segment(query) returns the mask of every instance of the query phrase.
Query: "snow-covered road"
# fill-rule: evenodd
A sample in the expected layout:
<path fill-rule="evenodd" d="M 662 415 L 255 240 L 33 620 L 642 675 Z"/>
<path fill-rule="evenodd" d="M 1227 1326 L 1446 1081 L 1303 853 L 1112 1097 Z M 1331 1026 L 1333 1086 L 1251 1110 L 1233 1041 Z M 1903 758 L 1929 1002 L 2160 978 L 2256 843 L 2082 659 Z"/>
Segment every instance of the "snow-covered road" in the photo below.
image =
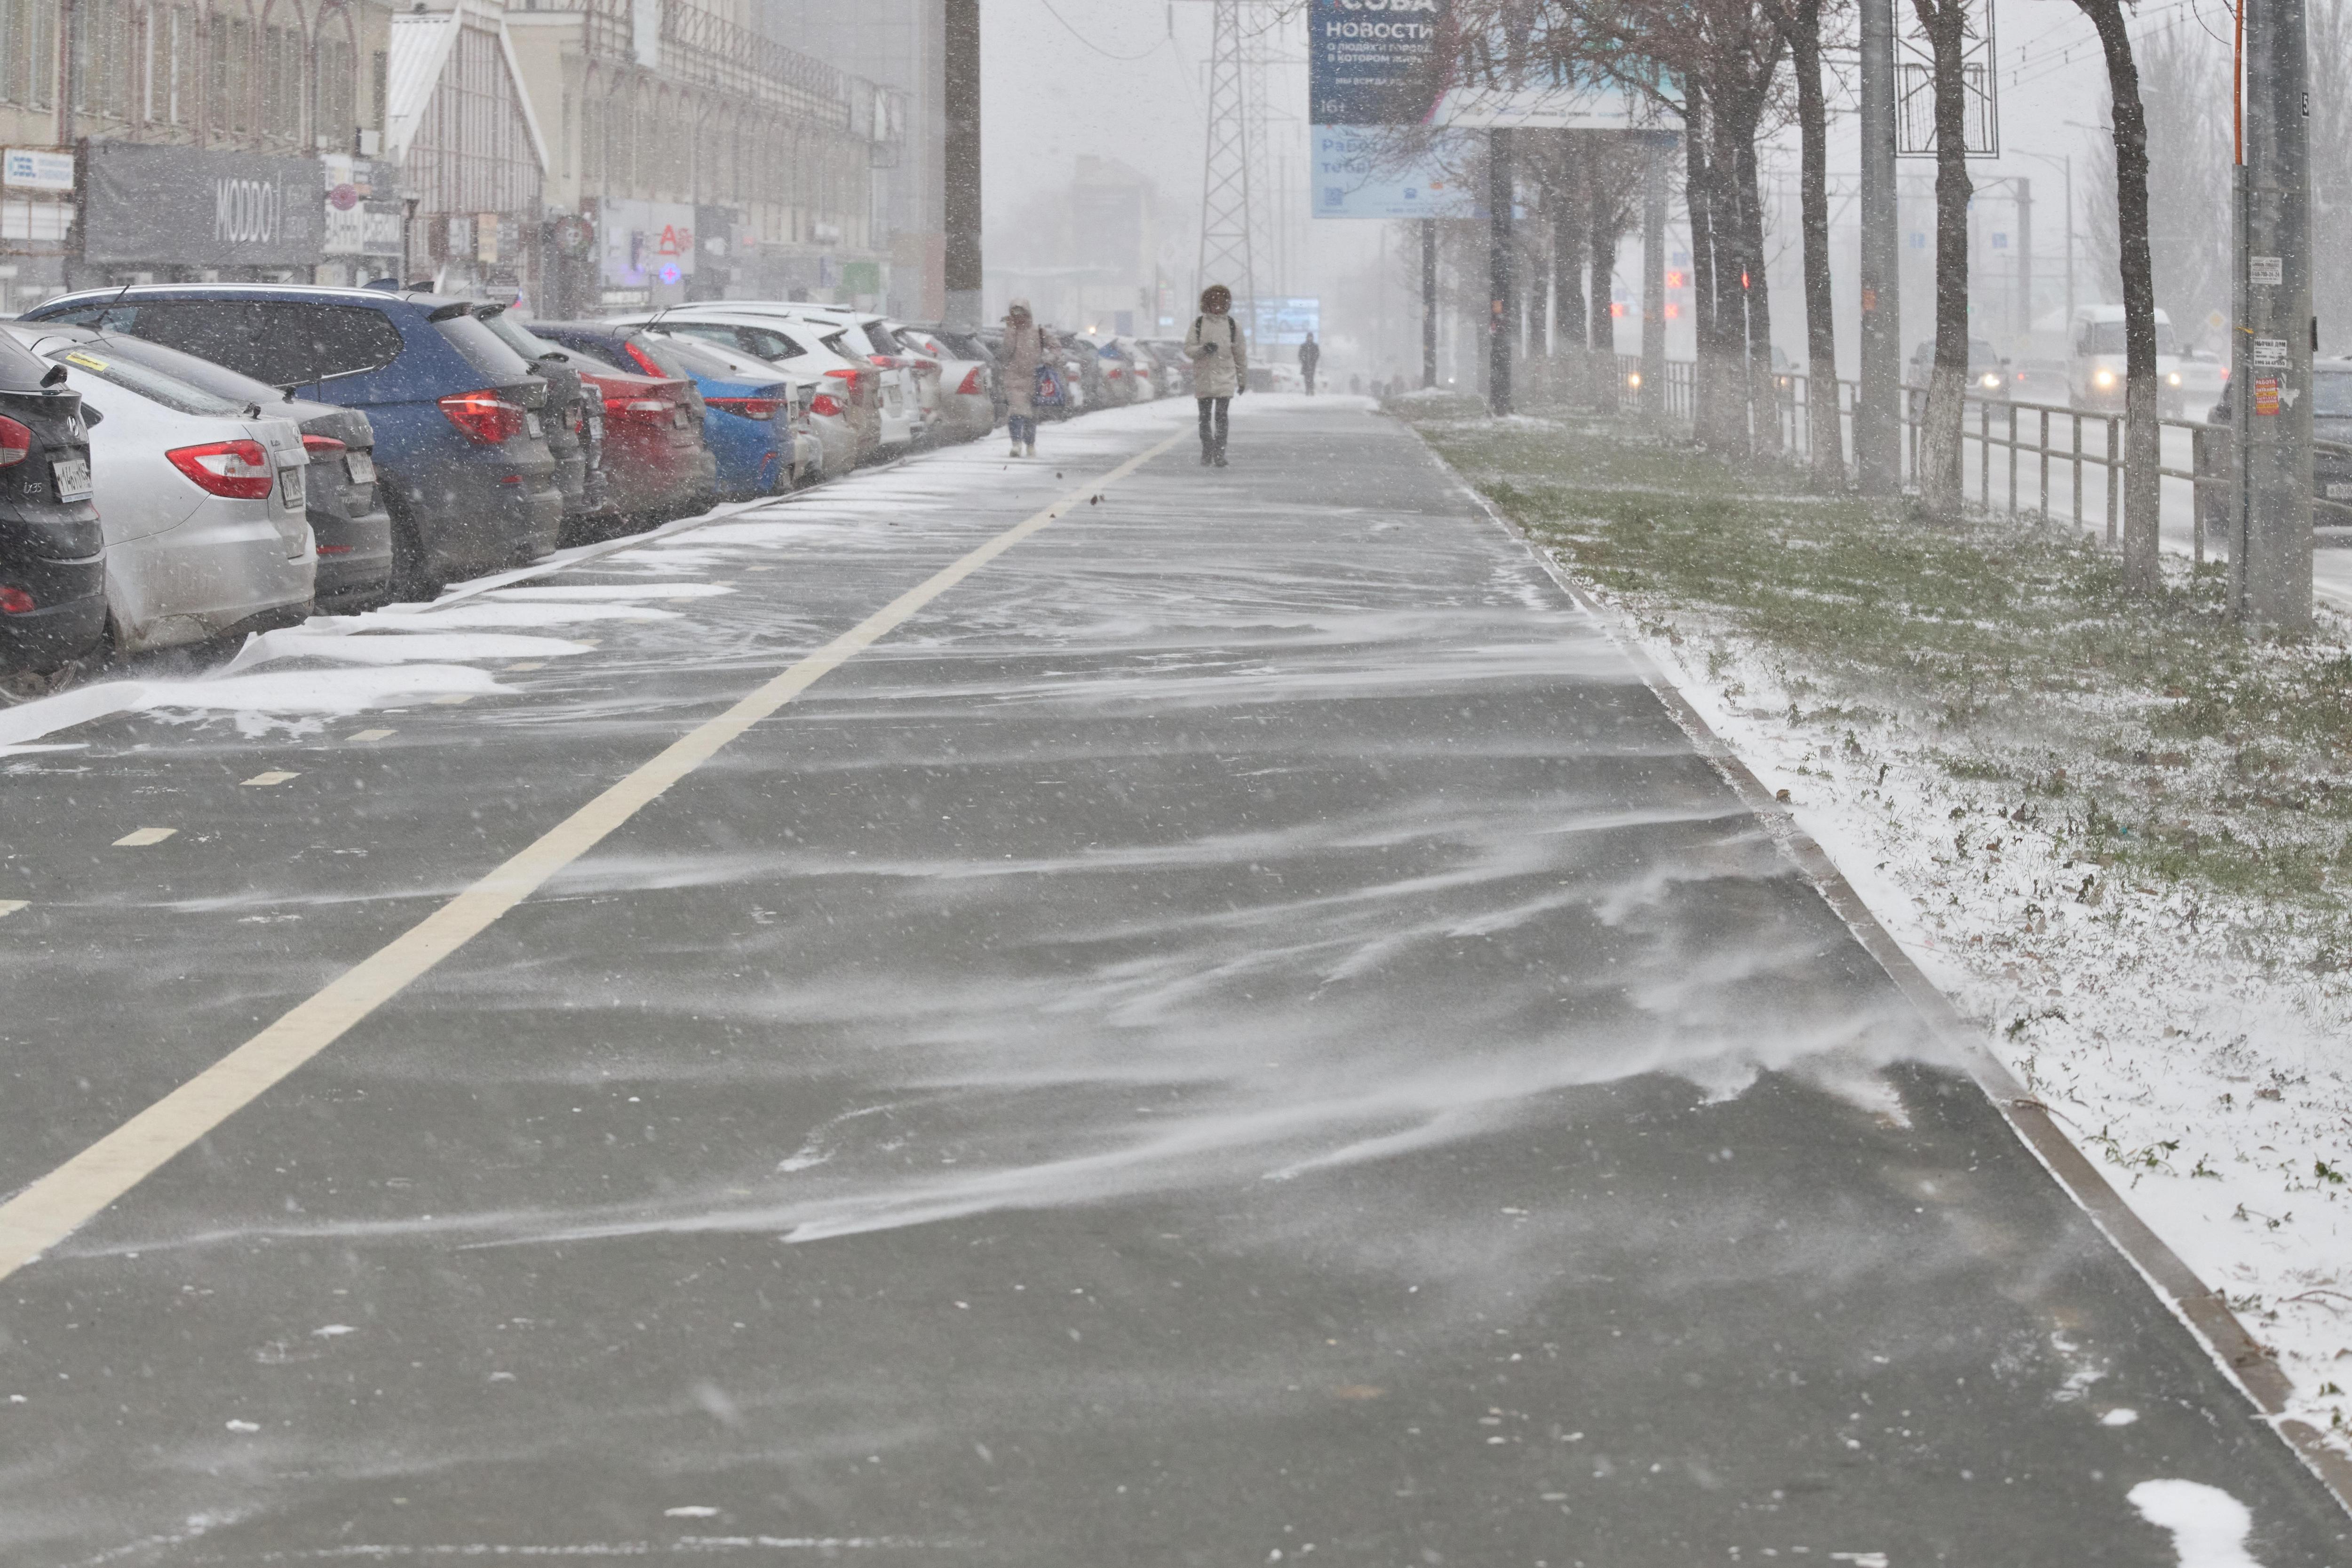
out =
<path fill-rule="evenodd" d="M 1759 1561 L 2173 1563 L 2191 1533 L 2280 1568 L 2352 1561 L 2348 1522 L 2158 1296 L 2025 1151 L 1961 1067 L 1660 705 L 1620 647 L 1396 426 L 1353 399 L 1246 398 L 1227 471 L 1192 465 L 1188 406 L 1151 405 L 1047 428 L 1034 465 L 969 447 L 402 612 L 271 637 L 213 676 L 79 692 L 1 714 L 0 1237 L 62 1236 L 0 1290 L 0 1560 L 29 1565 L 838 1553 L 872 1563 L 1612 1564 Z"/>

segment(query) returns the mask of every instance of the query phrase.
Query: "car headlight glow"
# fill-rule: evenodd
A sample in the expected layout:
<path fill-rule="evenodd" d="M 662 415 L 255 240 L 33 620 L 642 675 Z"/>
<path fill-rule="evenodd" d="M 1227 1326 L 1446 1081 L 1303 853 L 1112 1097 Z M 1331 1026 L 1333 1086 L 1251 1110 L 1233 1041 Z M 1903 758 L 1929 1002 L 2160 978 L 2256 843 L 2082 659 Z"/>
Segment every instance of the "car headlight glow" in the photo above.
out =
<path fill-rule="evenodd" d="M 1997 374 L 1989 372 L 1983 374 L 1980 377 L 1980 385 L 1989 388 L 1995 388 L 2000 385 L 2000 378 Z"/>
<path fill-rule="evenodd" d="M 1643 378 L 1640 371 L 1629 372 L 1626 380 L 1629 387 L 1637 389 L 1641 386 Z"/>
<path fill-rule="evenodd" d="M 2173 386 L 2179 386 L 2182 383 L 2181 375 L 2177 372 L 2168 374 L 2168 384 Z"/>
<path fill-rule="evenodd" d="M 2116 381 L 2115 374 L 2110 370 L 2101 368 L 2094 374 L 2094 384 L 2103 389 L 2113 387 Z"/>

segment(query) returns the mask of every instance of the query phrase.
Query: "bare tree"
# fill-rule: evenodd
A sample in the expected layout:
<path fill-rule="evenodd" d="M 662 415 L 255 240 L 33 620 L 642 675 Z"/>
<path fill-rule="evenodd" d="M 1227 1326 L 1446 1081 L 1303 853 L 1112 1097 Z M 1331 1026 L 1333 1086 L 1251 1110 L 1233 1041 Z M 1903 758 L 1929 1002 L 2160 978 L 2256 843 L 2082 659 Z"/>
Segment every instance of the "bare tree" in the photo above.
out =
<path fill-rule="evenodd" d="M 2309 134 L 2315 254 L 2339 259 L 2352 255 L 2352 0 L 2310 0 L 2307 16 L 2312 114 Z M 2325 345 L 2332 353 L 2352 353 L 2352 269 L 2336 264 L 2314 269 L 2314 305 Z M 2150 100 L 2162 103 L 2151 82 Z"/>
<path fill-rule="evenodd" d="M 1969 279 L 1968 212 L 1973 186 L 1966 166 L 1966 89 L 1962 59 L 1969 30 L 1969 0 L 1912 0 L 1933 54 L 1934 130 L 1937 141 L 1937 223 L 1934 356 L 1917 459 L 1922 499 L 1930 510 L 1945 516 L 1958 511 L 1962 502 L 1961 447 L 1969 357 L 1968 331 Z"/>
<path fill-rule="evenodd" d="M 1809 428 L 1811 469 L 1815 482 L 1825 489 L 1843 489 L 1845 477 L 1842 426 L 1839 418 L 1826 166 L 1826 109 L 1822 84 L 1823 0 L 1762 0 L 1790 54 L 1797 90 L 1801 151 L 1800 193 L 1804 307 L 1807 325 Z"/>
<path fill-rule="evenodd" d="M 2140 93 L 2137 68 L 2120 0 L 2074 0 L 2097 32 L 2107 68 L 2113 134 L 2117 249 L 2124 311 L 2126 367 L 2123 553 L 2127 582 L 2139 593 L 2155 593 L 2161 585 L 2159 528 L 2160 437 L 2153 266 L 2149 242 L 2147 125 Z M 1914 0 L 1924 8 L 1930 0 Z"/>

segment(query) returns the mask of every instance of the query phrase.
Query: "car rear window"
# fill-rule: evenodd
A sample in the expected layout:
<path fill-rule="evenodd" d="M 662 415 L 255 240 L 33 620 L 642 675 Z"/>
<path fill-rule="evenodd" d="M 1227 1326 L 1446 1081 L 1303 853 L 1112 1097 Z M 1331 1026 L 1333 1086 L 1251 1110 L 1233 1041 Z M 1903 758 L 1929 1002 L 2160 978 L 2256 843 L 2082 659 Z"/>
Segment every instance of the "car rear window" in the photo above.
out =
<path fill-rule="evenodd" d="M 492 333 L 527 361 L 533 361 L 549 353 L 567 352 L 560 344 L 540 337 L 517 321 L 503 306 L 484 311 L 478 318 Z"/>
<path fill-rule="evenodd" d="M 102 356 L 139 364 L 235 403 L 239 406 L 277 402 L 281 389 L 211 361 L 127 333 L 111 333 L 78 346 Z"/>
<path fill-rule="evenodd" d="M 673 340 L 664 345 L 667 357 L 677 362 L 685 371 L 706 377 L 732 381 L 745 381 L 757 374 L 771 374 L 756 363 L 691 341 Z"/>
<path fill-rule="evenodd" d="M 2336 418 L 2352 417 L 2352 372 L 2322 372 L 2314 376 L 2314 415 L 2318 417 Z"/>
<path fill-rule="evenodd" d="M 209 416 L 234 416 L 241 414 L 245 405 L 224 398 L 177 377 L 91 346 L 79 345 L 51 352 L 48 357 L 79 373 L 120 387 L 179 412 Z"/>
<path fill-rule="evenodd" d="M 49 372 L 49 367 L 17 341 L 0 332 L 0 390 L 17 392 L 39 391 L 42 377 Z"/>
<path fill-rule="evenodd" d="M 291 387 L 362 373 L 397 360 L 404 345 L 397 327 L 380 311 L 367 307 L 306 301 L 234 300 L 164 300 L 110 304 L 66 313 L 61 320 L 120 330 L 212 362 L 275 388 Z"/>
<path fill-rule="evenodd" d="M 467 312 L 433 322 L 433 328 L 472 368 L 494 384 L 512 384 L 531 375 L 530 363 L 491 331 L 485 323 Z"/>

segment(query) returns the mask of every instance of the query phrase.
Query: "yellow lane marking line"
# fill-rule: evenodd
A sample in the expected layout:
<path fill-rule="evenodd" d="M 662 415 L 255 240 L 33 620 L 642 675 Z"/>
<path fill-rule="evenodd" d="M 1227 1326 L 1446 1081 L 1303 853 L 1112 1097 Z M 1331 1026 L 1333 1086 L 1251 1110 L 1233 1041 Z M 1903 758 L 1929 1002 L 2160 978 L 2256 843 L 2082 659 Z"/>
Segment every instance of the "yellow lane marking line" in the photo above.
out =
<path fill-rule="evenodd" d="M 172 827 L 141 827 L 113 841 L 113 847 L 137 847 L 150 846 L 160 843 L 174 836 L 178 830 Z"/>
<path fill-rule="evenodd" d="M 471 700 L 471 694 L 462 693 L 442 694 L 430 700 L 436 705 L 462 705 Z"/>
<path fill-rule="evenodd" d="M 283 784 L 299 776 L 297 772 L 273 770 L 262 773 L 241 782 L 241 787 L 267 787 Z"/>
<path fill-rule="evenodd" d="M 387 728 L 371 728 L 355 732 L 346 738 L 348 742 L 369 742 L 387 738 L 395 733 L 394 730 Z"/>
<path fill-rule="evenodd" d="M 0 1205 L 0 1280 L 36 1258 L 342 1036 L 738 738 L 850 658 L 892 632 L 937 598 L 1106 486 L 1118 481 L 1190 436 L 1181 430 L 975 548 L 667 747 L 475 883 L 209 1067 Z"/>
<path fill-rule="evenodd" d="M 26 908 L 29 907 L 29 900 L 0 900 L 0 918 L 4 918 Z"/>

